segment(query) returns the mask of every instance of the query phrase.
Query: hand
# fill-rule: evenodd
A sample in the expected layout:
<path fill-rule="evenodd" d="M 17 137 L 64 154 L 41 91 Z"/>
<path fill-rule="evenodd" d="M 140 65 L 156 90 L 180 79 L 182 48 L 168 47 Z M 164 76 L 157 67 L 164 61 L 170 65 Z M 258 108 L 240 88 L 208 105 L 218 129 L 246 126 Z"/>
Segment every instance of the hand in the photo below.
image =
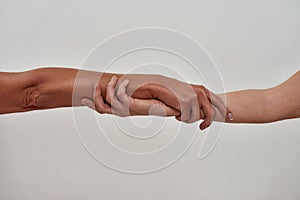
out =
<path fill-rule="evenodd" d="M 215 115 L 217 110 L 219 115 L 223 116 L 223 120 L 228 112 L 224 103 L 219 97 L 202 86 L 192 85 L 170 78 L 158 75 L 139 75 L 129 74 L 123 76 L 119 82 L 122 82 L 122 80 L 128 79 L 130 83 L 127 88 L 129 96 L 133 98 L 146 99 L 157 99 L 163 102 L 167 105 L 179 111 L 180 111 L 180 116 L 177 116 L 176 119 L 187 123 L 192 123 L 201 119 L 205 119 L 200 125 L 200 129 L 202 130 L 210 126 Z M 119 86 L 117 84 L 117 89 Z"/>
<path fill-rule="evenodd" d="M 230 110 L 226 107 L 224 102 L 220 96 L 216 94 L 215 94 L 204 87 L 200 85 L 191 85 L 196 92 L 196 93 L 200 92 L 204 92 L 206 95 L 209 101 L 211 102 L 213 110 L 212 113 L 212 120 L 215 121 L 224 122 L 226 119 L 231 121 L 232 119 L 233 121 L 233 116 Z M 205 114 L 205 113 L 203 114 L 204 116 Z M 224 96 L 223 94 L 222 96 Z M 202 113 L 202 109 L 201 112 Z M 202 114 L 200 115 L 202 116 Z"/>
<path fill-rule="evenodd" d="M 129 83 L 128 79 L 124 81 L 119 85 L 117 93 L 115 90 L 118 80 L 116 77 L 112 77 L 111 81 L 107 84 L 106 99 L 105 103 L 101 93 L 101 88 L 97 85 L 95 85 L 94 100 L 89 99 L 85 98 L 81 100 L 82 104 L 83 104 L 96 111 L 102 114 L 112 114 L 124 117 L 132 115 L 147 115 L 168 116 L 176 116 L 180 115 L 180 112 L 166 105 L 160 101 L 153 99 L 146 100 L 136 99 L 130 97 L 126 94 L 126 90 Z"/>
<path fill-rule="evenodd" d="M 173 109 L 167 106 L 163 103 L 159 101 L 152 99 L 145 100 L 137 99 L 131 97 L 127 95 L 127 90 L 129 83 L 128 79 L 122 82 L 119 81 L 119 85 L 117 89 L 116 86 L 118 82 L 117 78 L 113 77 L 107 86 L 106 97 L 106 104 L 101 95 L 101 90 L 97 86 L 95 92 L 95 97 L 94 97 L 96 104 L 92 101 L 88 99 L 82 100 L 83 104 L 87 105 L 91 108 L 96 110 L 101 113 L 106 113 L 113 114 L 121 116 L 138 115 L 150 115 L 148 114 L 163 116 L 176 116 L 179 120 L 180 112 Z M 223 103 L 219 97 L 215 95 L 208 94 L 209 100 L 214 101 L 217 106 L 222 107 Z M 221 112 L 216 106 L 212 106 L 212 118 L 215 119 L 215 118 L 220 119 L 222 116 Z M 203 86 L 193 85 L 194 91 L 201 95 L 201 91 L 207 91 Z M 199 113 L 199 119 L 205 119 L 206 115 L 204 110 L 200 108 Z M 201 129 L 205 129 L 200 126 Z M 151 112 L 148 111 L 151 109 Z"/>

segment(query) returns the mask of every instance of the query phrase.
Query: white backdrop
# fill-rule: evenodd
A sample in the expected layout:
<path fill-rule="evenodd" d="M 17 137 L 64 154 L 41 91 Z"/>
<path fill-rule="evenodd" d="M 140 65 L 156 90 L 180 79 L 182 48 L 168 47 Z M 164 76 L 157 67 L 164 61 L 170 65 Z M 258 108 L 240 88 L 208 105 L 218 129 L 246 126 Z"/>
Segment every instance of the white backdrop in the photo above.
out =
<path fill-rule="evenodd" d="M 199 132 L 196 140 L 190 149 L 180 160 L 170 167 L 155 173 L 140 175 L 133 175 L 116 172 L 96 162 L 83 148 L 76 133 L 73 117 L 71 108 L 0 116 L 0 200 L 70 199 L 74 200 L 89 199 L 167 199 L 203 199 L 208 200 L 245 199 L 278 199 L 295 200 L 300 198 L 299 186 L 300 182 L 300 158 L 300 128 L 298 119 L 262 125 L 226 125 L 219 143 L 211 154 L 205 160 L 198 160 L 197 155 L 204 133 Z M 234 0 L 226 1 L 157 1 L 85 1 L 57 0 L 47 1 L 31 0 L 27 1 L 1 0 L 0 5 L 0 71 L 19 71 L 44 66 L 63 66 L 74 67 L 78 66 L 94 46 L 112 35 L 131 28 L 150 26 L 171 28 L 187 34 L 205 46 L 220 68 L 226 90 L 231 91 L 249 88 L 267 88 L 282 82 L 299 69 L 300 57 L 300 18 L 299 13 L 300 3 L 296 1 L 265 0 L 243 1 Z"/>

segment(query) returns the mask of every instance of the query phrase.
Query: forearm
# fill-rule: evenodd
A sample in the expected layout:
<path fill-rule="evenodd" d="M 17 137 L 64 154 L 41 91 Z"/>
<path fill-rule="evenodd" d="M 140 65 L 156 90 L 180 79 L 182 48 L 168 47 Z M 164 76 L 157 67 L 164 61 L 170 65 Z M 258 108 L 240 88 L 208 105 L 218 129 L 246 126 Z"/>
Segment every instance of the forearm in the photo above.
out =
<path fill-rule="evenodd" d="M 138 74 L 140 75 L 132 74 L 125 75 L 82 70 L 71 68 L 41 68 L 17 73 L 10 73 L 0 72 L 0 83 L 2 86 L 0 89 L 0 94 L 3 98 L 0 99 L 0 114 L 29 111 L 34 110 L 46 109 L 77 106 L 82 106 L 81 100 L 84 98 L 94 99 L 94 85 L 99 83 L 103 96 L 106 96 L 107 83 L 111 80 L 113 75 L 122 80 L 127 79 L 134 83 L 135 87 L 129 87 L 129 91 L 131 92 L 133 97 L 140 98 L 150 99 L 155 91 L 149 87 L 150 83 L 154 81 L 155 75 Z"/>
<path fill-rule="evenodd" d="M 1 84 L 0 93 L 2 97 L 0 100 L 0 114 L 44 109 L 64 107 L 79 106 L 81 105 L 80 100 L 84 97 L 93 99 L 93 89 L 94 84 L 98 83 L 100 76 L 101 78 L 99 83 L 105 92 L 107 83 L 113 74 L 111 74 L 89 71 L 79 71 L 78 69 L 64 68 L 41 68 L 19 73 L 0 73 L 0 82 Z"/>
<path fill-rule="evenodd" d="M 265 123 L 270 122 L 275 120 L 274 112 L 272 111 L 270 102 L 272 91 L 267 89 L 265 90 L 245 90 L 227 93 L 226 96 L 226 103 L 228 108 L 233 115 L 233 120 L 226 119 L 226 122 L 233 123 Z"/>
<path fill-rule="evenodd" d="M 269 89 L 259 90 L 244 90 L 235 92 L 227 93 L 226 96 L 227 105 L 233 114 L 233 121 L 227 120 L 225 122 L 242 123 L 264 123 L 277 121 L 287 119 L 300 117 L 300 73 L 299 71 L 296 73 L 287 80 L 281 84 L 275 87 Z"/>

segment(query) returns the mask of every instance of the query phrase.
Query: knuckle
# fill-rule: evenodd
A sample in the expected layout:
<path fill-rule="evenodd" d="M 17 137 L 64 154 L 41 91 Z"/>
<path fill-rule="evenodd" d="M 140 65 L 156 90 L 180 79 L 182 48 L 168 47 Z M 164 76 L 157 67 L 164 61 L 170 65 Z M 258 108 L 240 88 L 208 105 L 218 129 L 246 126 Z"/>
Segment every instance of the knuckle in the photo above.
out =
<path fill-rule="evenodd" d="M 183 105 L 185 105 L 189 103 L 190 103 L 190 98 L 187 96 L 185 96 L 182 100 Z"/>
<path fill-rule="evenodd" d="M 102 110 L 98 108 L 97 111 L 97 112 L 101 114 L 105 114 L 106 113 Z"/>
<path fill-rule="evenodd" d="M 205 96 L 203 92 L 204 91 L 199 90 L 201 91 L 197 91 L 197 96 L 203 98 Z"/>
<path fill-rule="evenodd" d="M 191 92 L 190 94 L 185 97 L 186 101 L 190 103 L 191 102 L 196 101 L 198 97 L 196 93 L 195 92 Z"/>
<path fill-rule="evenodd" d="M 105 100 L 110 103 L 111 103 L 111 97 L 110 96 L 106 96 Z"/>
<path fill-rule="evenodd" d="M 185 105 L 189 102 L 185 99 L 181 99 L 180 104 L 179 102 L 181 110 L 185 107 L 187 106 Z"/>
<path fill-rule="evenodd" d="M 200 85 L 199 84 L 198 89 L 203 90 L 207 89 L 202 85 Z"/>

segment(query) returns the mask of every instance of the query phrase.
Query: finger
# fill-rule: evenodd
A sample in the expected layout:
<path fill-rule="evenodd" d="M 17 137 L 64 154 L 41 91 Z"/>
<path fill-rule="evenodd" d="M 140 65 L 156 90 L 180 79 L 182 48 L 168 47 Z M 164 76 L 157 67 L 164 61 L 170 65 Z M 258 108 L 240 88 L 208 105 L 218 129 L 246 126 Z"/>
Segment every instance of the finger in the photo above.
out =
<path fill-rule="evenodd" d="M 193 99 L 192 103 L 187 103 L 181 102 L 181 106 L 180 104 L 181 109 L 180 112 L 181 110 L 181 115 L 176 117 L 177 120 L 180 121 L 185 122 L 186 122 L 186 124 L 191 117 L 191 113 L 193 112 L 191 112 L 193 105 L 195 105 L 197 103 L 197 99 L 196 101 L 194 100 Z"/>
<path fill-rule="evenodd" d="M 188 106 L 187 108 L 182 111 L 181 117 L 181 121 L 187 123 L 188 121 L 191 117 L 192 110 L 191 106 Z"/>
<path fill-rule="evenodd" d="M 180 115 L 180 112 L 177 110 L 173 108 L 166 105 L 163 106 L 163 107 L 165 110 L 166 116 L 170 117 L 171 116 L 176 116 Z"/>
<path fill-rule="evenodd" d="M 199 103 L 195 104 L 192 106 L 191 115 L 190 119 L 185 123 L 192 123 L 198 121 L 200 118 L 200 113 L 199 104 L 197 104 Z"/>
<path fill-rule="evenodd" d="M 115 94 L 114 93 L 115 88 L 117 84 L 118 80 L 116 76 L 113 76 L 110 81 L 107 85 L 107 87 L 106 98 L 105 98 L 108 103 L 111 104 Z"/>
<path fill-rule="evenodd" d="M 204 112 L 202 108 L 200 108 L 200 119 L 204 119 L 205 117 L 205 116 Z"/>
<path fill-rule="evenodd" d="M 210 92 L 210 91 L 206 89 L 206 93 L 209 98 L 209 99 L 214 106 L 219 110 L 225 120 L 225 118 L 227 113 L 227 109 L 224 102 L 221 98 L 222 97 L 220 97 L 212 92 Z"/>
<path fill-rule="evenodd" d="M 188 123 L 189 118 L 190 120 L 191 110 L 185 109 L 186 110 L 181 110 L 181 114 L 178 116 L 176 116 L 176 120 L 181 121 L 187 123 Z"/>
<path fill-rule="evenodd" d="M 153 102 L 153 106 L 152 104 L 149 110 L 149 114 L 151 115 L 155 115 L 164 117 L 173 116 L 178 116 L 180 115 L 180 111 L 177 110 L 169 106 L 168 106 L 164 103 L 160 101 L 156 100 L 152 100 Z"/>
<path fill-rule="evenodd" d="M 110 105 L 111 109 L 111 111 L 114 115 L 123 116 L 122 112 L 123 110 L 122 104 L 121 103 L 117 97 L 115 95 L 115 89 L 118 82 L 118 78 L 115 76 L 113 76 L 110 81 L 107 85 L 106 100 Z"/>
<path fill-rule="evenodd" d="M 200 129 L 203 130 L 210 126 L 211 122 L 212 124 L 212 119 L 213 111 L 211 103 L 208 100 L 208 99 L 203 98 L 202 101 L 202 108 L 204 112 L 205 118 L 204 116 L 204 120 L 200 125 Z"/>
<path fill-rule="evenodd" d="M 129 105 L 129 98 L 127 94 L 127 87 L 129 83 L 129 81 L 127 80 L 125 80 L 118 85 L 117 92 L 114 93 L 114 95 L 112 105 L 114 111 L 114 115 L 115 114 L 122 117 L 130 116 Z"/>
<path fill-rule="evenodd" d="M 91 109 L 95 110 L 95 103 L 91 100 L 87 98 L 83 98 L 81 101 L 82 104 L 89 107 Z"/>
<path fill-rule="evenodd" d="M 190 114 L 189 119 L 184 122 L 188 123 L 192 123 L 199 120 L 200 115 L 199 102 L 199 96 L 197 92 L 197 91 L 194 90 L 194 88 L 191 88 L 193 92 L 190 96 L 191 97 L 190 100 L 191 100 L 189 104 L 190 108 Z"/>
<path fill-rule="evenodd" d="M 94 95 L 96 111 L 97 111 L 102 114 L 106 113 L 108 114 L 112 114 L 112 111 L 110 105 L 109 105 L 105 103 L 104 102 L 103 98 L 101 94 L 101 89 L 99 85 L 95 85 L 95 90 Z"/>
<path fill-rule="evenodd" d="M 115 89 L 116 91 L 116 86 L 118 82 L 118 81 L 117 77 L 113 77 L 109 83 L 107 87 L 107 92 L 106 101 L 110 103 L 112 109 L 111 109 L 113 114 L 122 117 L 128 116 L 130 115 L 128 109 L 128 102 L 127 105 L 123 105 L 122 103 L 116 94 Z M 121 87 L 123 88 L 124 86 L 122 83 Z M 125 88 L 125 93 L 126 91 L 126 86 Z M 124 101 L 124 96 L 122 100 Z M 119 87 L 120 87 L 119 85 L 118 89 L 119 91 Z M 125 94 L 126 96 L 127 98 L 127 94 Z M 121 96 L 120 94 L 119 96 Z"/>
<path fill-rule="evenodd" d="M 129 82 L 130 81 L 126 80 L 122 82 L 121 82 L 118 89 L 117 94 L 117 96 L 120 101 L 124 106 L 128 106 L 129 99 L 127 93 L 126 94 L 127 88 L 128 84 L 129 86 Z"/>
<path fill-rule="evenodd" d="M 168 116 L 176 116 L 180 115 L 180 112 L 178 110 L 171 108 L 173 107 L 168 106 L 164 103 L 158 100 L 152 99 L 146 99 L 148 100 L 140 99 L 136 99 L 129 97 L 129 106 L 130 114 L 135 115 L 151 115 L 167 117 Z"/>
<path fill-rule="evenodd" d="M 113 114 L 116 115 L 123 117 L 130 116 L 130 114 L 128 106 L 123 105 L 118 99 L 116 96 L 113 101 L 112 106 Z"/>

